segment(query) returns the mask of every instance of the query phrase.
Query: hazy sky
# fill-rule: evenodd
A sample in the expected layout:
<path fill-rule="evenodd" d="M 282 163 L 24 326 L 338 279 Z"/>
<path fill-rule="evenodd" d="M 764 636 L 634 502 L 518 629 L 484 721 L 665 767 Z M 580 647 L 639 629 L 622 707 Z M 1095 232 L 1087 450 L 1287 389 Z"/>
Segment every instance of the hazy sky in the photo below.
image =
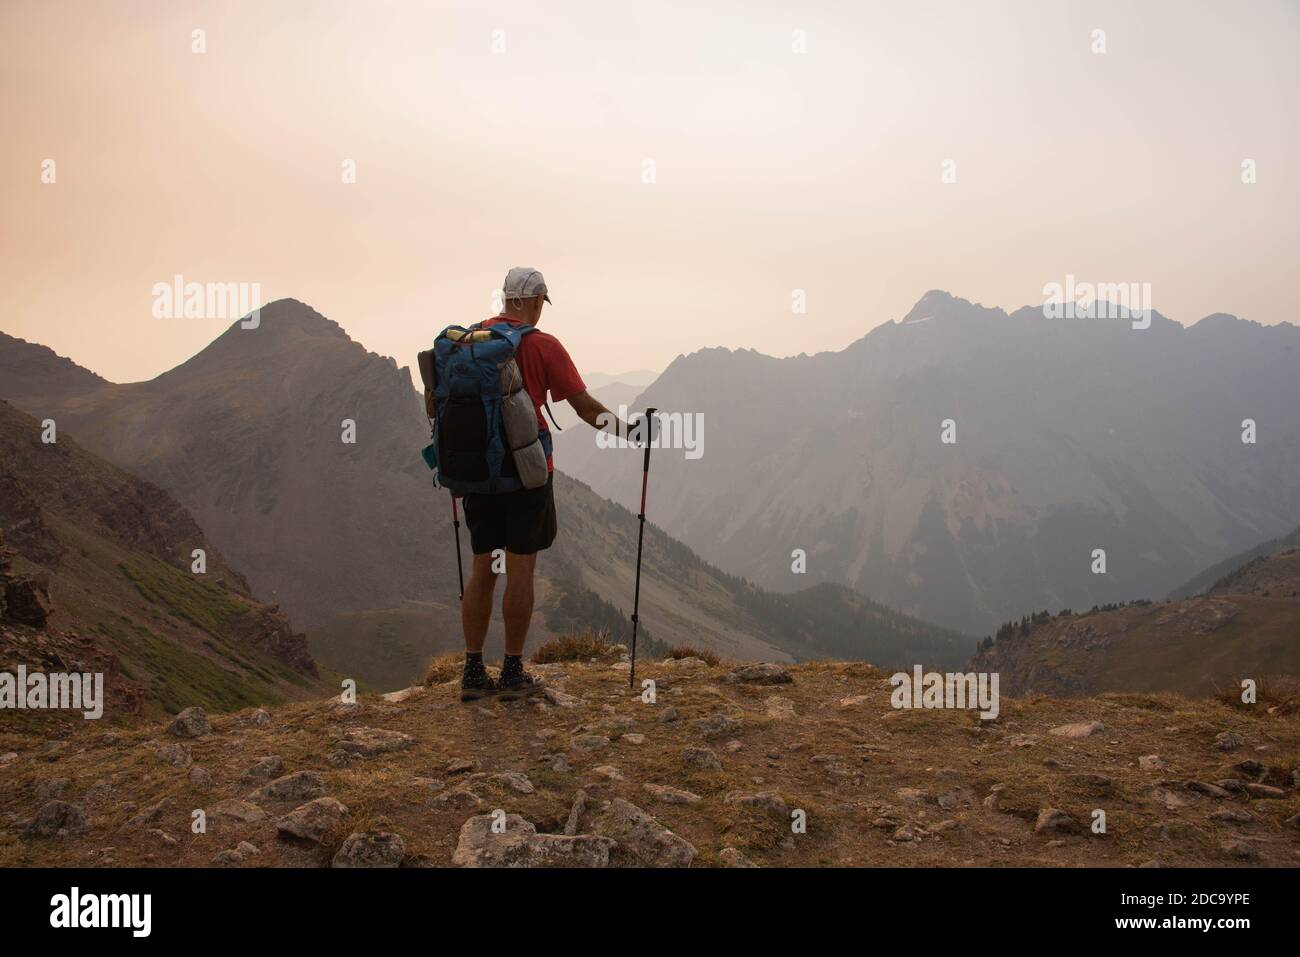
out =
<path fill-rule="evenodd" d="M 1296 319 L 1291 308 L 1300 236 L 1300 9 L 1295 2 L 806 2 L 382 2 L 4 0 L 0 5 L 0 330 L 45 343 L 118 382 L 152 377 L 195 353 L 229 323 L 223 319 L 154 319 L 151 288 L 178 273 L 196 282 L 261 282 L 264 301 L 289 295 L 310 303 L 371 349 L 409 364 L 443 324 L 482 319 L 508 265 L 543 268 L 556 303 L 543 319 L 585 370 L 661 369 L 677 354 L 716 344 L 782 355 L 841 348 L 881 322 L 898 318 L 930 287 L 1007 309 L 1041 301 L 1045 282 L 1151 282 L 1154 308 L 1186 324 L 1218 310 L 1269 323 Z M 807 314 L 791 314 L 792 290 L 806 290 Z M 1256 161 L 1258 182 L 1241 183 L 1244 159 Z M 192 30 L 206 30 L 206 53 L 192 53 Z M 956 183 L 941 182 L 944 160 L 956 161 Z M 41 183 L 44 160 L 56 161 L 56 182 Z M 342 183 L 344 160 L 356 161 L 356 183 Z M 1105 30 L 1105 54 L 1092 53 L 1094 29 Z M 642 182 L 646 160 L 654 161 L 655 183 Z"/>

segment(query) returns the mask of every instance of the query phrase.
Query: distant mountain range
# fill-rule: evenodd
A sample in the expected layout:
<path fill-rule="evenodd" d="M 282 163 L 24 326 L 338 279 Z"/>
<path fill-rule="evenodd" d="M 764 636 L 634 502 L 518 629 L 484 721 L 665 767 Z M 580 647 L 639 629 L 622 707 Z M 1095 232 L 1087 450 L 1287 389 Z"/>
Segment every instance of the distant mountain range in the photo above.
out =
<path fill-rule="evenodd" d="M 256 330 L 236 323 L 194 358 L 146 383 L 112 384 L 41 346 L 0 334 L 0 396 L 42 418 L 52 416 L 63 434 L 169 491 L 189 509 L 212 540 L 247 577 L 255 595 L 280 604 L 296 624 L 307 629 L 314 653 L 324 664 L 385 690 L 414 681 L 429 655 L 461 647 L 449 497 L 434 486 L 417 450 L 428 441 L 428 424 L 408 369 L 365 350 L 333 322 L 293 299 L 265 305 Z M 975 639 L 895 613 L 841 587 L 818 592 L 818 600 L 773 594 L 703 563 L 693 551 L 651 526 L 647 530 L 641 613 L 647 641 L 698 646 L 737 659 L 847 656 L 889 664 L 909 662 L 957 663 L 968 657 Z M 632 596 L 637 524 L 635 515 L 593 493 L 588 486 L 559 473 L 555 485 L 562 535 L 539 564 L 541 579 L 532 640 L 580 627 L 604 627 L 626 636 Z M 636 464 L 620 476 L 627 488 L 640 487 Z M 343 441 L 354 425 L 355 443 Z"/>
<path fill-rule="evenodd" d="M 1045 319 L 1041 307 L 1007 313 L 932 290 L 900 320 L 880 326 L 842 351 L 777 359 L 749 350 L 707 349 L 679 358 L 636 399 L 636 406 L 703 414 L 703 456 L 693 460 L 671 449 L 654 452 L 650 514 L 656 523 L 717 565 L 776 591 L 794 591 L 813 581 L 842 584 L 888 606 L 963 632 L 985 633 L 1031 609 L 1082 608 L 1163 595 L 1212 563 L 1296 526 L 1300 514 L 1300 326 L 1265 326 L 1217 313 L 1187 328 L 1156 313 L 1145 330 L 1123 319 Z M 615 480 L 635 468 L 636 450 L 597 449 L 591 434 L 565 433 L 557 444 L 565 467 L 612 500 L 634 507 L 638 488 Z M 793 573 L 795 549 L 807 554 L 806 575 Z M 1242 443 L 1246 419 L 1254 421 L 1255 444 Z M 1095 573 L 1097 548 L 1105 551 L 1105 573 Z"/>

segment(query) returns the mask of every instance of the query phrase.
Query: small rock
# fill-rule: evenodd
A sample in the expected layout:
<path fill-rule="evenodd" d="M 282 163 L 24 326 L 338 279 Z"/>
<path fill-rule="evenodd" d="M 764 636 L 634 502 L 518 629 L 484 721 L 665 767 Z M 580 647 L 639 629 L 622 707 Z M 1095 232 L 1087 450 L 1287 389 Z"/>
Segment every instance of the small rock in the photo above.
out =
<path fill-rule="evenodd" d="M 171 797 L 164 797 L 154 804 L 147 807 L 129 819 L 127 823 L 127 828 L 142 828 L 154 823 L 162 816 L 164 812 L 170 809 L 174 802 Z M 126 804 L 122 807 L 126 810 Z"/>
<path fill-rule="evenodd" d="M 259 822 L 269 816 L 266 811 L 249 802 L 236 799 L 228 799 L 217 803 L 208 809 L 207 814 L 209 821 L 219 822 L 224 821 L 240 824 L 250 824 Z"/>
<path fill-rule="evenodd" d="M 686 766 L 699 770 L 721 770 L 722 766 L 715 752 L 706 747 L 687 747 L 681 754 L 682 759 Z"/>
<path fill-rule="evenodd" d="M 727 734 L 734 734 L 741 726 L 740 722 L 720 713 L 715 713 L 706 717 L 695 720 L 692 725 L 707 739 L 712 739 Z"/>
<path fill-rule="evenodd" d="M 574 737 L 571 741 L 571 746 L 574 750 L 583 751 L 593 751 L 602 749 L 610 744 L 610 738 L 601 735 L 589 734 L 582 734 Z"/>
<path fill-rule="evenodd" d="M 1144 770 L 1155 770 L 1163 768 L 1165 765 L 1163 758 L 1157 754 L 1153 754 L 1139 757 L 1139 767 Z"/>
<path fill-rule="evenodd" d="M 1226 823 L 1251 823 L 1255 820 L 1251 815 L 1243 811 L 1231 808 L 1223 808 L 1213 812 L 1208 816 L 1210 820 Z"/>
<path fill-rule="evenodd" d="M 700 796 L 688 791 L 669 786 L 650 783 L 645 783 L 642 788 L 654 799 L 662 803 L 681 805 L 693 805 L 698 803 L 702 800 Z"/>
<path fill-rule="evenodd" d="M 495 784 L 519 794 L 532 794 L 535 790 L 534 786 L 529 778 L 521 772 L 510 771 L 496 773 L 489 776 L 489 780 Z"/>
<path fill-rule="evenodd" d="M 266 727 L 270 725 L 271 721 L 271 715 L 265 708 L 258 708 L 253 714 L 252 719 L 255 726 L 260 727 Z"/>
<path fill-rule="evenodd" d="M 1053 808 L 1043 808 L 1039 813 L 1035 824 L 1034 831 L 1039 834 L 1050 833 L 1077 833 L 1080 829 L 1080 824 L 1069 814 L 1059 809 Z"/>
<path fill-rule="evenodd" d="M 640 745 L 644 743 L 646 739 L 646 735 L 639 733 L 625 733 L 619 739 L 633 745 Z"/>
<path fill-rule="evenodd" d="M 1189 780 L 1186 784 L 1188 789 L 1204 795 L 1218 799 L 1225 799 L 1231 796 L 1229 791 L 1216 785 L 1194 780 Z"/>
<path fill-rule="evenodd" d="M 195 706 L 191 706 L 181 711 L 168 727 L 168 733 L 175 737 L 182 738 L 198 738 L 211 733 L 210 723 L 203 709 Z"/>
<path fill-rule="evenodd" d="M 1285 789 L 1265 784 L 1250 782 L 1245 785 L 1245 790 L 1251 797 L 1259 799 L 1284 799 L 1286 795 Z"/>
<path fill-rule="evenodd" d="M 789 819 L 789 810 L 781 796 L 775 791 L 767 791 L 755 793 L 751 793 L 740 791 L 731 791 L 724 799 L 724 804 L 743 806 L 760 810 L 784 821 Z"/>
<path fill-rule="evenodd" d="M 718 853 L 719 861 L 725 866 L 731 868 L 755 868 L 758 866 L 742 853 L 734 847 L 725 847 Z"/>
<path fill-rule="evenodd" d="M 283 759 L 278 755 L 269 755 L 261 758 L 243 773 L 242 780 L 252 782 L 263 782 L 271 780 L 280 774 L 283 768 Z"/>
<path fill-rule="evenodd" d="M 1089 737 L 1104 730 L 1104 725 L 1099 721 L 1089 721 L 1060 725 L 1049 730 L 1049 734 L 1072 739 L 1079 739 Z"/>
<path fill-rule="evenodd" d="M 679 720 L 679 714 L 675 707 L 669 706 L 661 713 L 659 719 L 661 723 L 672 723 Z"/>
<path fill-rule="evenodd" d="M 177 742 L 159 747 L 155 753 L 158 759 L 164 763 L 174 767 L 181 768 L 188 767 L 192 762 L 192 754 L 189 745 L 183 742 Z"/>
<path fill-rule="evenodd" d="M 581 817 L 586 808 L 587 798 L 586 792 L 580 789 L 576 793 L 563 832 L 567 836 L 576 836 L 580 830 Z"/>
<path fill-rule="evenodd" d="M 212 786 L 213 781 L 211 773 L 205 768 L 197 766 L 191 768 L 188 777 L 189 784 L 194 789 L 201 792 L 207 792 Z"/>
<path fill-rule="evenodd" d="M 592 769 L 593 773 L 597 774 L 612 781 L 622 781 L 626 779 L 618 768 L 611 765 L 601 765 Z"/>
<path fill-rule="evenodd" d="M 444 808 L 453 808 L 463 810 L 477 809 L 484 804 L 484 800 L 472 791 L 463 788 L 442 793 L 433 798 L 432 803 L 435 807 Z"/>
<path fill-rule="evenodd" d="M 165 846 L 174 846 L 178 844 L 178 840 L 159 828 L 147 829 L 146 834 Z"/>
<path fill-rule="evenodd" d="M 1243 737 L 1238 733 L 1231 731 L 1224 731 L 1215 736 L 1214 747 L 1222 751 L 1231 751 L 1240 748 L 1244 743 Z"/>
<path fill-rule="evenodd" d="M 1259 860 L 1260 852 L 1254 845 L 1242 840 L 1235 839 L 1222 842 L 1220 846 L 1225 853 L 1232 857 L 1243 860 Z"/>
<path fill-rule="evenodd" d="M 414 745 L 414 738 L 407 734 L 391 730 L 365 727 L 346 730 L 338 744 L 339 749 L 350 755 L 365 758 L 370 758 L 382 754 L 404 750 Z"/>
<path fill-rule="evenodd" d="M 548 685 L 543 690 L 542 695 L 548 703 L 554 706 L 564 708 L 573 708 L 578 706 L 582 703 L 581 699 L 566 693 Z"/>
<path fill-rule="evenodd" d="M 781 696 L 773 695 L 765 699 L 765 709 L 767 717 L 776 720 L 785 720 L 794 719 L 796 715 L 793 701 Z"/>

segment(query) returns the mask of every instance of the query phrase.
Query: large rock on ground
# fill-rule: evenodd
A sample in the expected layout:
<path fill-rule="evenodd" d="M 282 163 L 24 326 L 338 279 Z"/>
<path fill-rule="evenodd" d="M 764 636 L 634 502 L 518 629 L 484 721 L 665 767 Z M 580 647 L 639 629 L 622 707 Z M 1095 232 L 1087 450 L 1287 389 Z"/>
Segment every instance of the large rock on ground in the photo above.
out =
<path fill-rule="evenodd" d="M 739 667 L 725 675 L 723 679 L 727 683 L 770 684 L 788 684 L 794 682 L 786 666 L 769 662 L 760 662 Z"/>
<path fill-rule="evenodd" d="M 592 835 L 568 835 L 538 834 L 534 826 L 519 815 L 507 814 L 503 833 L 492 832 L 493 815 L 480 815 L 469 818 L 461 828 L 457 846 L 452 857 L 452 864 L 461 867 L 575 867 L 606 868 L 615 842 L 609 838 Z"/>
<path fill-rule="evenodd" d="M 405 855 L 405 846 L 401 837 L 393 832 L 373 831 L 355 832 L 348 836 L 332 860 L 332 868 L 394 868 L 399 866 Z"/>
<path fill-rule="evenodd" d="M 320 797 L 296 808 L 277 821 L 277 830 L 280 835 L 314 843 L 318 843 L 329 829 L 349 813 L 348 808 L 333 797 Z"/>
<path fill-rule="evenodd" d="M 367 758 L 390 752 L 405 750 L 414 744 L 414 738 L 401 732 L 390 730 L 364 727 L 347 730 L 336 747 L 352 756 Z"/>
<path fill-rule="evenodd" d="M 252 824 L 260 822 L 269 816 L 266 811 L 249 802 L 237 799 L 228 799 L 217 803 L 207 809 L 207 817 L 210 822 L 241 824 Z"/>
<path fill-rule="evenodd" d="M 697 855 L 697 849 L 642 809 L 620 798 L 615 798 L 594 823 L 593 832 L 612 839 L 618 843 L 618 853 L 630 856 L 638 864 L 654 867 L 688 867 Z"/>
<path fill-rule="evenodd" d="M 76 834 L 85 830 L 87 826 L 85 814 L 79 806 L 60 800 L 52 800 L 42 806 L 34 819 L 23 831 L 24 837 L 62 837 Z"/>

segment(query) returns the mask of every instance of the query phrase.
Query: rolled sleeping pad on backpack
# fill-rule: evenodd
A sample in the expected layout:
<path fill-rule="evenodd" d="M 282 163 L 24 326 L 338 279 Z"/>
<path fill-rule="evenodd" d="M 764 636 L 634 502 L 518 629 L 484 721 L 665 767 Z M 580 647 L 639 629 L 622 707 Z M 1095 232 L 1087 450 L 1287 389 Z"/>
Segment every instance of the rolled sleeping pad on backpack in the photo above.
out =
<path fill-rule="evenodd" d="M 431 419 L 435 418 L 434 392 L 436 384 L 436 375 L 434 363 L 434 350 L 426 350 L 418 353 L 417 358 L 417 364 L 423 384 L 427 418 Z"/>
<path fill-rule="evenodd" d="M 513 357 L 501 366 L 501 411 L 503 428 L 520 481 L 525 488 L 537 488 L 545 485 L 548 478 L 546 454 L 541 444 L 535 409 L 531 398 L 523 386 L 522 376 Z"/>

